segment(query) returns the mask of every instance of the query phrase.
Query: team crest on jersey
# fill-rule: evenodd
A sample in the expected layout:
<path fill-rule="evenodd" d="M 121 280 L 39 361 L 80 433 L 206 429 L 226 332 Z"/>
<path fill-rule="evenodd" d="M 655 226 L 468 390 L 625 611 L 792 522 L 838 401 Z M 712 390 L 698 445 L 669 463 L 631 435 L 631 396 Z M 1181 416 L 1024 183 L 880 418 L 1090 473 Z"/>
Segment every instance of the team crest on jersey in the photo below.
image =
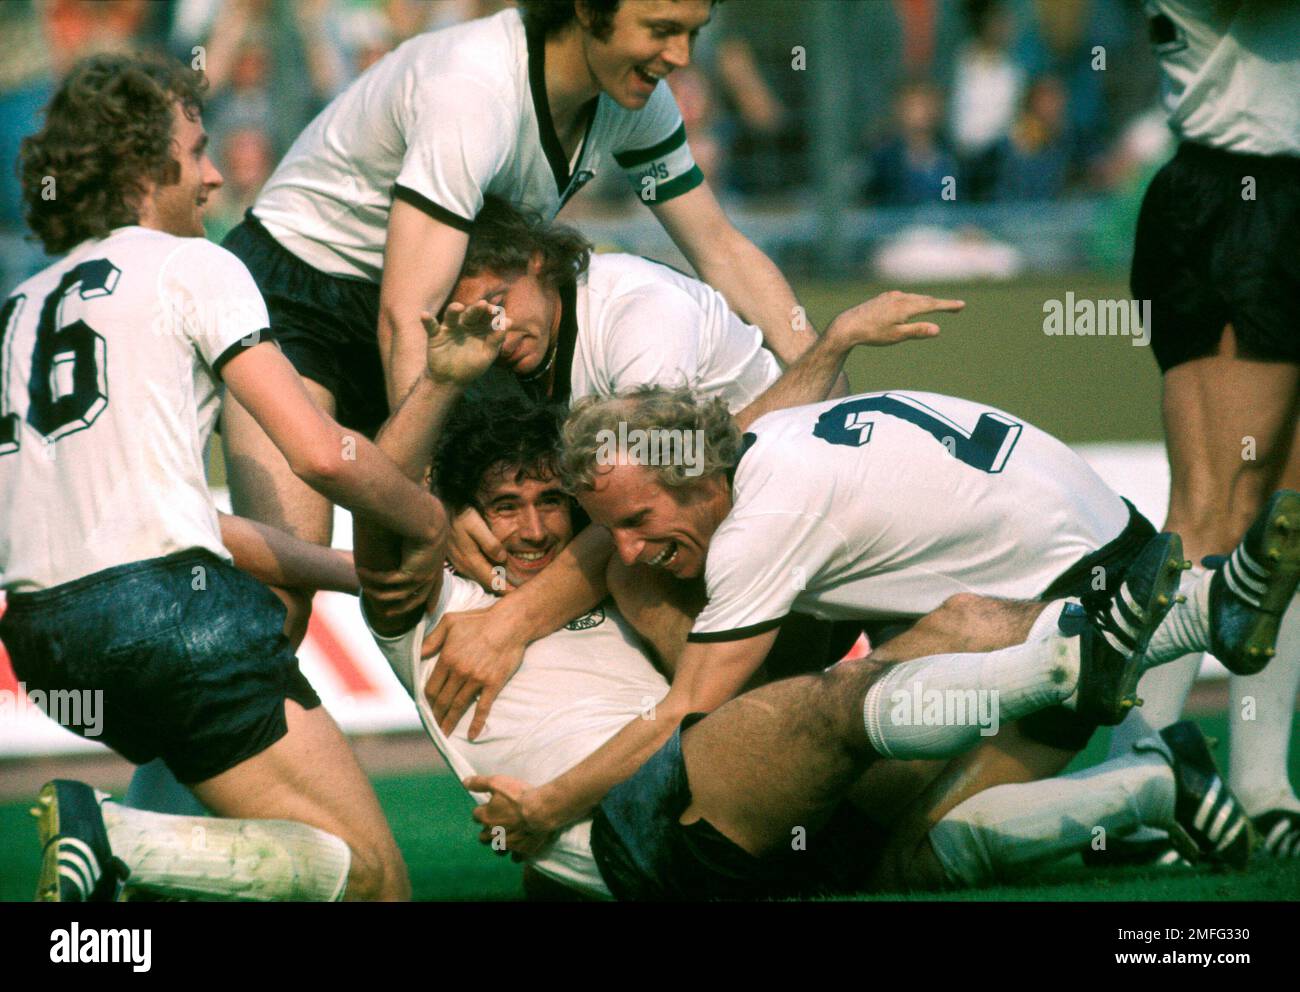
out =
<path fill-rule="evenodd" d="M 592 629 L 602 624 L 606 618 L 605 609 L 599 606 L 565 626 L 565 630 L 578 631 Z"/>

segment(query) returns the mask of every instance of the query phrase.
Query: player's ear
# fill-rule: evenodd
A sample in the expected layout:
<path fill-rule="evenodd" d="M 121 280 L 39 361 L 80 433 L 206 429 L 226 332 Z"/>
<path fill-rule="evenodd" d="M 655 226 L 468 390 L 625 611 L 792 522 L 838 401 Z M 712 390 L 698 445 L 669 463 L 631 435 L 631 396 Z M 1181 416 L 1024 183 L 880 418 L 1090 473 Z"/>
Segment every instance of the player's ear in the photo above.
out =
<path fill-rule="evenodd" d="M 539 276 L 545 264 L 545 256 L 541 249 L 533 252 L 530 258 L 527 271 L 530 276 L 535 277 Z"/>

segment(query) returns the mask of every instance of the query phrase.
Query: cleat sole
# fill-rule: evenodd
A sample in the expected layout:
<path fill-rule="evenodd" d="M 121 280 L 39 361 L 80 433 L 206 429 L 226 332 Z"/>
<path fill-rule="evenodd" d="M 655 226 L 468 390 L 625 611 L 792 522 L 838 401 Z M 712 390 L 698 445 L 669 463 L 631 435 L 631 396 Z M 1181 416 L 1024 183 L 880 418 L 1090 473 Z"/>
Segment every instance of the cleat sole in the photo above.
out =
<path fill-rule="evenodd" d="M 1290 521 L 1300 520 L 1300 492 L 1282 490 L 1273 496 L 1268 511 L 1264 542 L 1268 550 L 1266 554 L 1273 566 L 1266 591 L 1242 642 L 1244 656 L 1233 670 L 1239 675 L 1251 675 L 1260 672 L 1275 654 L 1277 636 L 1283 617 L 1300 583 L 1300 530 L 1290 525 Z"/>

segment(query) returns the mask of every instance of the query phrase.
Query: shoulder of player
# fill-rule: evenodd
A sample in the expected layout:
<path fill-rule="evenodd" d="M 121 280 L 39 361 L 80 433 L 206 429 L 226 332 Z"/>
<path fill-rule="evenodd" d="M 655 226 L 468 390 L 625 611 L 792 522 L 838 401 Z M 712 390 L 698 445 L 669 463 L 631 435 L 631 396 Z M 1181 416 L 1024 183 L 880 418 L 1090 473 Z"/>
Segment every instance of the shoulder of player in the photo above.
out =
<path fill-rule="evenodd" d="M 804 438 L 800 431 L 784 429 L 791 422 L 775 418 L 795 411 L 778 410 L 759 418 L 745 435 L 751 438 L 733 475 L 733 517 L 740 519 L 748 515 L 792 513 L 816 513 L 823 507 L 829 491 L 829 479 L 823 469 L 828 463 L 808 447 L 812 437 Z"/>
<path fill-rule="evenodd" d="M 466 88 L 474 88 L 477 98 L 488 99 L 504 109 L 510 102 L 502 96 L 507 90 L 505 77 L 515 76 L 520 97 L 526 97 L 526 50 L 521 25 L 516 36 L 502 16 L 513 12 L 505 11 L 492 17 L 478 19 L 416 36 L 393 52 L 398 72 L 409 77 L 413 93 L 423 96 L 449 96 L 463 102 L 468 95 Z"/>
<path fill-rule="evenodd" d="M 650 260 L 631 255 L 593 256 L 591 272 L 588 281 L 588 292 L 610 315 L 623 319 L 632 319 L 643 316 L 655 318 L 658 331 L 670 336 L 676 331 L 679 335 L 694 334 L 696 329 L 678 321 L 661 319 L 666 315 L 678 317 L 699 311 L 699 303 L 674 275 L 673 270 Z"/>
<path fill-rule="evenodd" d="M 246 280 L 245 289 L 256 292 L 256 285 L 243 261 L 227 249 L 203 237 L 179 237 L 161 232 L 145 232 L 153 237 L 146 249 L 156 253 L 159 267 L 159 291 L 166 294 L 180 288 L 199 288 L 213 295 L 227 296 L 237 288 L 231 280 Z M 139 258 L 138 250 L 147 247 L 143 244 L 131 244 L 132 260 Z"/>

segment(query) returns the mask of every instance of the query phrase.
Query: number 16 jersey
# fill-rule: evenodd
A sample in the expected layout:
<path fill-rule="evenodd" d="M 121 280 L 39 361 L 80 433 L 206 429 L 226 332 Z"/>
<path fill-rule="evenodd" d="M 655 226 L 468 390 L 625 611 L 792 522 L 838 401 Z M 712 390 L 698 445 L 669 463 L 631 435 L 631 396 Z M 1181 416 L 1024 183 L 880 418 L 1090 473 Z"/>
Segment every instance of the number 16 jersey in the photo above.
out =
<path fill-rule="evenodd" d="M 791 611 L 833 620 L 915 618 L 934 610 L 949 596 L 964 592 L 1021 599 L 1035 599 L 1078 560 L 1117 537 L 1129 521 L 1128 507 L 1075 452 L 1053 437 L 1002 412 L 960 399 L 931 393 L 898 391 L 863 395 L 770 413 L 752 424 L 752 440 L 733 475 L 733 509 L 712 537 L 704 569 L 709 600 L 689 636 L 692 641 L 739 640 L 773 628 Z"/>
<path fill-rule="evenodd" d="M 126 227 L 84 244 L 18 287 L 0 308 L 0 587 L 24 593 L 50 587 L 122 564 L 202 547 L 229 561 L 204 472 L 204 451 L 219 406 L 221 366 L 242 349 L 265 339 L 266 308 L 247 270 L 232 254 L 201 238 L 182 238 L 138 227 Z"/>

